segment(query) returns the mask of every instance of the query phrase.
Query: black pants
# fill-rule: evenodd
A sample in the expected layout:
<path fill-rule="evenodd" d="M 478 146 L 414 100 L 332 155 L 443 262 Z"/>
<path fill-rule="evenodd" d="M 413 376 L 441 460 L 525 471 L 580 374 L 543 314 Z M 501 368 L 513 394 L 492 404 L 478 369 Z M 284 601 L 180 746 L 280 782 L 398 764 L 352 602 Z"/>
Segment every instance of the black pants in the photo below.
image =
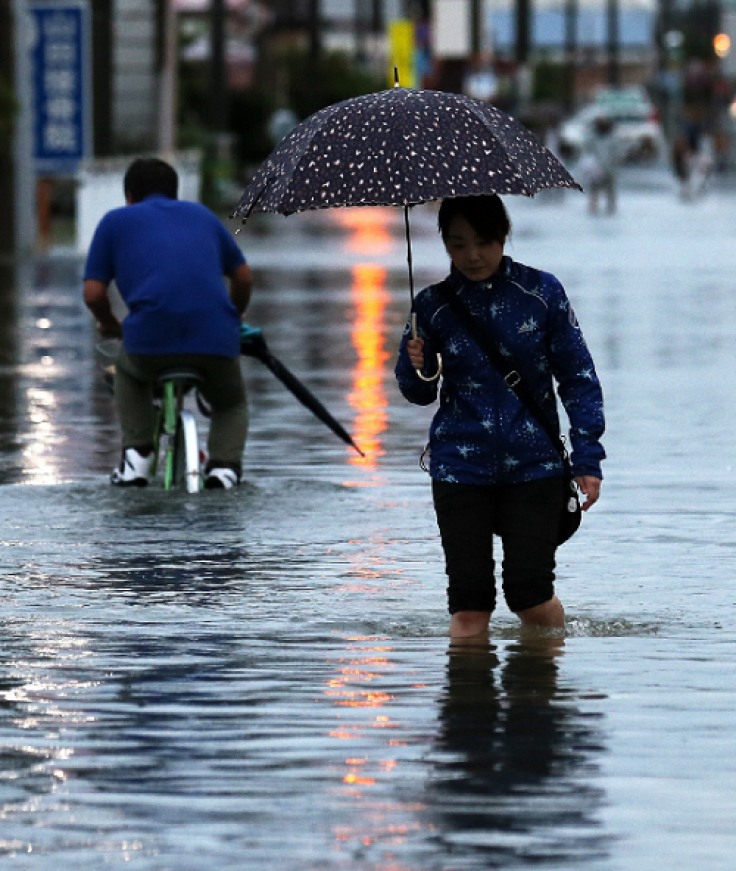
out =
<path fill-rule="evenodd" d="M 449 614 L 468 610 L 493 612 L 496 602 L 493 547 L 493 534 L 500 536 L 503 548 L 502 578 L 504 595 L 510 611 L 517 612 L 537 606 L 551 599 L 554 594 L 556 540 L 562 506 L 560 479 L 555 478 L 509 485 L 479 486 L 432 481 L 433 497 L 446 563 Z"/>

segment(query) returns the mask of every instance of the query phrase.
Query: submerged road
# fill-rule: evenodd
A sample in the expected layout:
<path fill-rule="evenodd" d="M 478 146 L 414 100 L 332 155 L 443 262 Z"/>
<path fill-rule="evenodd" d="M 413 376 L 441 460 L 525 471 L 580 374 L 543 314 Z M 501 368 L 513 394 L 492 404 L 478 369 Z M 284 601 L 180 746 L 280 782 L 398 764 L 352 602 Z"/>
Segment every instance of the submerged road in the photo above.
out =
<path fill-rule="evenodd" d="M 391 368 L 409 303 L 401 212 L 380 208 L 257 219 L 238 235 L 257 276 L 249 322 L 262 327 L 272 351 L 320 398 L 366 452 L 362 459 L 307 413 L 257 360 L 243 360 L 252 408 L 243 486 L 233 493 L 165 494 L 157 487 L 131 493 L 112 491 L 106 478 L 118 458 L 117 427 L 90 319 L 81 302 L 81 260 L 60 249 L 4 275 L 0 349 L 0 580 L 4 601 L 0 658 L 0 853 L 20 869 L 128 867 L 142 871 L 199 871 L 203 866 L 264 871 L 476 871 L 480 868 L 731 871 L 736 855 L 736 777 L 734 569 L 736 554 L 736 290 L 736 196 L 718 182 L 699 202 L 681 202 L 667 176 L 638 170 L 624 177 L 616 215 L 589 217 L 584 196 L 567 193 L 507 201 L 514 224 L 510 256 L 555 273 L 565 284 L 596 360 L 607 402 L 606 477 L 601 500 L 559 555 L 559 591 L 568 612 L 567 638 L 524 638 L 502 604 L 488 643 L 466 651 L 449 647 L 441 555 L 426 478 L 417 465 L 432 411 L 407 405 L 395 387 Z M 417 287 L 442 277 L 447 265 L 428 205 L 412 212 Z"/>

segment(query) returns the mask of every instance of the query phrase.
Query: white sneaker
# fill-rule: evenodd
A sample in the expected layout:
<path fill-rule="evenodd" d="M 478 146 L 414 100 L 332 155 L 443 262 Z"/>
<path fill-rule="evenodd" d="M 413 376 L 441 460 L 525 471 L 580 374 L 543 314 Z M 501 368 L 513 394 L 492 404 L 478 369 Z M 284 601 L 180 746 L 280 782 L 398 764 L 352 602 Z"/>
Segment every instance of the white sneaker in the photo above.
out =
<path fill-rule="evenodd" d="M 153 453 L 146 457 L 141 456 L 135 448 L 128 448 L 124 450 L 120 466 L 111 473 L 111 484 L 119 486 L 132 486 L 143 487 L 147 486 L 153 459 Z"/>
<path fill-rule="evenodd" d="M 205 478 L 204 484 L 204 488 L 209 490 L 216 489 L 230 489 L 238 485 L 238 475 L 233 469 L 225 467 L 216 467 L 209 470 Z"/>

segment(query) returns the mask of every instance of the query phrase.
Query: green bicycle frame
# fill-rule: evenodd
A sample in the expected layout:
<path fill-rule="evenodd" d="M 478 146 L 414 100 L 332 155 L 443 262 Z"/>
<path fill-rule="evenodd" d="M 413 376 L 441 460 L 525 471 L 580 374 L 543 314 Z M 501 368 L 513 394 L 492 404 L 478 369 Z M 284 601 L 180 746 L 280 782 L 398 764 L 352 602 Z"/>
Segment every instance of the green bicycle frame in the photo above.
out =
<path fill-rule="evenodd" d="M 174 460 L 175 456 L 174 445 L 176 434 L 178 411 L 178 397 L 174 382 L 166 381 L 163 386 L 162 406 L 158 413 L 154 438 L 154 457 L 151 470 L 151 475 L 155 475 L 157 470 L 160 447 L 163 438 L 166 451 L 164 470 L 164 489 L 169 490 L 173 489 L 175 476 Z"/>

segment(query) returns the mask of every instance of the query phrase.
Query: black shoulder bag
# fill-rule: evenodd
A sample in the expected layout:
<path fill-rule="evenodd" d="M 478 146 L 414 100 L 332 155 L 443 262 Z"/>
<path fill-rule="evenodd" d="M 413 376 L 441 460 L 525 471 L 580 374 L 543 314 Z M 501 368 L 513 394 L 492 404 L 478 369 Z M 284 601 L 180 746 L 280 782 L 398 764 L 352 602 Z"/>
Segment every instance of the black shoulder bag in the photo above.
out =
<path fill-rule="evenodd" d="M 463 302 L 445 281 L 439 286 L 442 297 L 452 309 L 460 322 L 467 328 L 469 334 L 499 372 L 507 385 L 527 408 L 548 436 L 561 457 L 563 464 L 563 506 L 557 540 L 558 545 L 568 540 L 579 528 L 583 516 L 577 487 L 574 481 L 569 455 L 562 439 L 535 397 L 528 389 L 510 360 L 501 353 L 493 339 L 479 323 L 475 321 Z"/>

